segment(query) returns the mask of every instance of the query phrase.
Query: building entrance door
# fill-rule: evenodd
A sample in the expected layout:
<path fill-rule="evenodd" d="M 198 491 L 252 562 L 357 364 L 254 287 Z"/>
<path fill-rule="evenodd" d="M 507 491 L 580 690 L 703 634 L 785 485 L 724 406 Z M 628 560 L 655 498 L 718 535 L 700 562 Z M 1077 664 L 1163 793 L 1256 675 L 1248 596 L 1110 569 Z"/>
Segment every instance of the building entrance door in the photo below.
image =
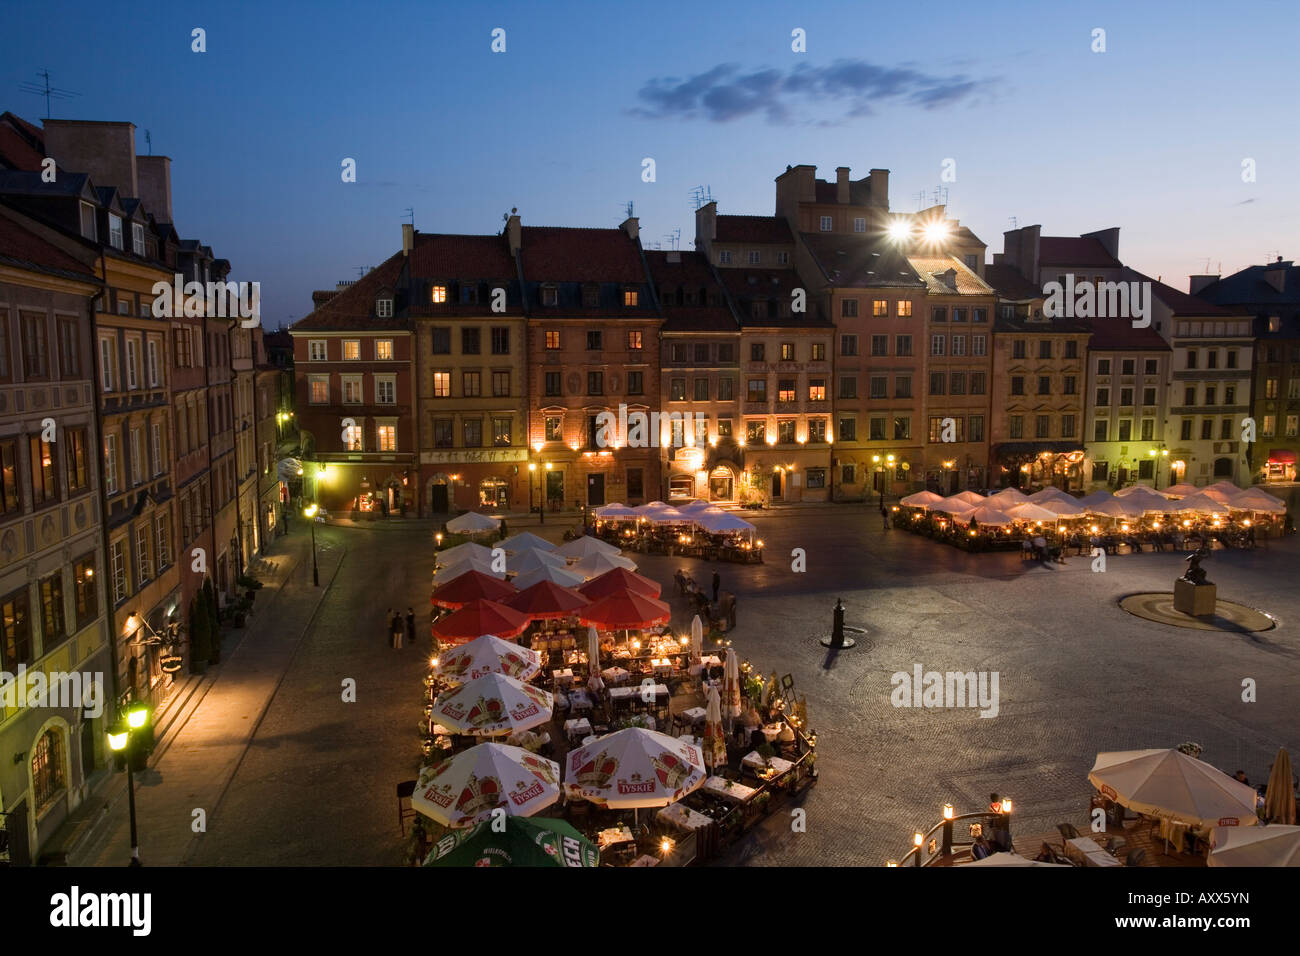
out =
<path fill-rule="evenodd" d="M 587 504 L 589 508 L 599 507 L 605 504 L 605 474 L 589 474 L 588 479 Z"/>

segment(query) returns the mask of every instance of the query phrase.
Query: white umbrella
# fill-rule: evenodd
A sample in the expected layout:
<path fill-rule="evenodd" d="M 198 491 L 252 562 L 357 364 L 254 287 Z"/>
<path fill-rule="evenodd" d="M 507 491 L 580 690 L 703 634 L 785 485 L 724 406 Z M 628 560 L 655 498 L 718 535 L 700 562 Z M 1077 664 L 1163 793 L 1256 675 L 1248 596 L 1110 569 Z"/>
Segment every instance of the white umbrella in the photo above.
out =
<path fill-rule="evenodd" d="M 531 816 L 555 803 L 560 797 L 560 769 L 558 764 L 517 747 L 484 742 L 424 769 L 420 774 L 411 802 L 412 808 L 446 826 L 458 828 L 471 826 L 491 819 L 498 808 L 511 816 Z"/>
<path fill-rule="evenodd" d="M 556 549 L 554 553 L 559 555 L 570 561 L 576 561 L 595 554 L 620 554 L 620 549 L 606 542 L 591 536 L 585 535 L 565 543 Z"/>
<path fill-rule="evenodd" d="M 1155 493 L 1151 487 L 1140 483 L 1138 484 L 1129 485 L 1119 489 L 1114 492 L 1114 497 L 1126 497 L 1133 494 L 1139 494 L 1143 492 Z"/>
<path fill-rule="evenodd" d="M 690 517 L 697 525 L 708 531 L 716 533 L 731 531 L 742 531 L 752 533 L 756 530 L 754 525 L 734 515 L 720 511 L 716 514 L 698 512 Z"/>
<path fill-rule="evenodd" d="M 471 511 L 450 520 L 446 524 L 448 531 L 460 534 L 476 534 L 498 529 L 500 525 L 500 519 L 494 518 Z"/>
<path fill-rule="evenodd" d="M 475 542 L 464 542 L 458 545 L 436 553 L 436 566 L 449 566 L 464 560 L 477 557 L 485 561 L 491 561 L 491 549 Z"/>
<path fill-rule="evenodd" d="M 593 510 L 593 514 L 597 517 L 606 520 L 625 520 L 634 519 L 639 516 L 637 510 L 620 503 L 612 503 Z"/>
<path fill-rule="evenodd" d="M 1063 498 L 1074 501 L 1074 498 L 1055 486 L 1048 486 L 1038 491 L 1028 495 L 1028 501 L 1035 503 L 1040 503 L 1045 500 L 1053 498 Z"/>
<path fill-rule="evenodd" d="M 508 571 L 518 574 L 535 570 L 546 567 L 564 568 L 566 562 L 563 556 L 547 551 L 530 548 L 510 554 L 506 561 L 506 567 Z"/>
<path fill-rule="evenodd" d="M 1011 852 L 1000 852 L 991 854 L 983 859 L 961 865 L 965 867 L 1046 867 L 1070 868 L 1069 864 L 1061 864 L 1039 861 L 1027 858 Z"/>
<path fill-rule="evenodd" d="M 1013 519 L 1004 511 L 991 502 L 971 510 L 968 514 L 962 515 L 959 520 L 967 524 L 974 520 L 979 526 L 993 526 L 997 527 L 1010 525 Z"/>
<path fill-rule="evenodd" d="M 1064 518 L 1083 517 L 1089 510 L 1077 500 L 1070 498 L 1048 497 L 1035 502 L 1036 506 L 1053 513 L 1056 518 Z"/>
<path fill-rule="evenodd" d="M 955 515 L 962 512 L 973 510 L 973 508 L 986 503 L 986 499 L 981 498 L 977 504 L 973 504 L 964 498 L 953 496 L 932 504 L 929 510 Z"/>
<path fill-rule="evenodd" d="M 922 508 L 928 508 L 931 506 L 944 501 L 943 497 L 933 492 L 927 491 L 922 491 L 905 497 L 900 500 L 900 504 L 907 507 Z"/>
<path fill-rule="evenodd" d="M 1229 499 L 1229 507 L 1234 510 L 1243 510 L 1281 514 L 1286 512 L 1287 507 L 1284 501 L 1257 488 L 1251 488 Z"/>
<path fill-rule="evenodd" d="M 1006 514 L 1015 520 L 1056 522 L 1057 518 L 1057 513 L 1030 502 L 1026 502 L 1007 509 Z"/>
<path fill-rule="evenodd" d="M 1216 490 L 1231 496 L 1238 494 L 1243 490 L 1232 482 L 1228 480 L 1222 480 L 1212 484 L 1207 487 L 1206 491 Z"/>
<path fill-rule="evenodd" d="M 575 587 L 585 582 L 586 578 L 564 567 L 552 566 L 542 566 L 534 569 L 520 573 L 512 582 L 518 590 L 522 591 L 541 581 L 546 580 L 565 587 Z"/>
<path fill-rule="evenodd" d="M 739 717 L 741 713 L 739 669 L 739 663 L 734 647 L 728 647 L 724 662 L 723 691 L 723 705 L 725 715 L 732 719 Z"/>
<path fill-rule="evenodd" d="M 491 562 L 477 558 L 470 558 L 449 566 L 436 569 L 434 576 L 434 583 L 440 586 L 472 570 L 501 579 L 505 579 L 505 571 L 493 571 Z"/>
<path fill-rule="evenodd" d="M 493 673 L 501 674 L 521 680 L 527 680 L 537 674 L 542 668 L 541 657 L 538 652 L 492 635 L 483 635 L 464 644 L 442 653 L 433 669 L 440 676 L 454 684 L 462 684 Z"/>
<path fill-rule="evenodd" d="M 590 674 L 598 677 L 601 671 L 600 662 L 600 642 L 598 632 L 594 626 L 589 626 L 587 634 L 587 645 L 588 665 Z"/>
<path fill-rule="evenodd" d="M 694 745 L 655 731 L 632 727 L 601 737 L 589 744 L 569 752 L 565 769 L 565 790 L 569 797 L 585 799 L 615 809 L 629 809 L 666 806 L 701 786 L 708 775 L 701 750 Z"/>
<path fill-rule="evenodd" d="M 673 524 L 686 523 L 691 520 L 689 516 L 683 514 L 675 508 L 667 507 L 647 512 L 644 517 L 650 524 Z"/>
<path fill-rule="evenodd" d="M 944 500 L 947 501 L 960 501 L 972 506 L 978 506 L 987 502 L 987 498 L 973 491 L 966 490 L 955 494 Z"/>
<path fill-rule="evenodd" d="M 584 579 L 590 579 L 618 567 L 633 571 L 636 570 L 636 563 L 621 555 L 599 554 L 584 559 L 570 566 L 568 570 L 575 574 L 581 575 Z"/>
<path fill-rule="evenodd" d="M 1300 867 L 1300 826 L 1288 825 L 1268 825 L 1248 828 L 1230 827 L 1216 828 L 1214 832 L 1214 846 L 1207 859 L 1207 865 L 1213 867 Z"/>
<path fill-rule="evenodd" d="M 1172 498 L 1179 498 L 1194 494 L 1200 490 L 1195 486 L 1188 483 L 1179 483 L 1163 489 L 1161 493 Z"/>
<path fill-rule="evenodd" d="M 1197 826 L 1252 826 L 1257 823 L 1255 790 L 1196 758 L 1174 749 L 1151 749 L 1134 751 L 1099 753 L 1088 778 L 1104 796 L 1136 811 Z"/>
<path fill-rule="evenodd" d="M 1112 496 L 1111 498 L 1088 507 L 1089 513 L 1118 518 L 1137 518 L 1143 514 L 1143 510 L 1139 504 L 1129 499 L 1117 498 Z"/>
<path fill-rule="evenodd" d="M 1104 489 L 1101 489 L 1079 499 L 1079 503 L 1092 510 L 1093 507 L 1102 503 L 1113 499 L 1114 497 L 1110 492 Z"/>
<path fill-rule="evenodd" d="M 1116 497 L 1129 506 L 1140 508 L 1142 512 L 1147 513 L 1153 512 L 1160 513 L 1167 513 L 1172 507 L 1169 499 L 1142 485 L 1138 485 L 1124 490 L 1128 492 L 1121 498 L 1117 493 Z"/>
<path fill-rule="evenodd" d="M 1201 489 L 1200 494 L 1226 506 L 1231 500 L 1241 493 L 1241 489 L 1236 489 L 1234 485 L 1232 489 L 1212 485 L 1205 488 Z"/>
<path fill-rule="evenodd" d="M 700 617 L 697 613 L 693 618 L 691 625 L 690 644 L 690 660 L 694 663 L 701 663 L 703 656 L 702 650 L 703 632 L 702 622 Z"/>
<path fill-rule="evenodd" d="M 723 732 L 720 697 L 716 685 L 710 685 L 706 697 L 706 715 L 703 735 L 704 741 L 703 751 L 704 763 L 711 770 L 727 764 L 726 745 Z"/>
<path fill-rule="evenodd" d="M 1170 511 L 1180 513 L 1191 513 L 1224 514 L 1230 509 L 1224 501 L 1204 491 L 1180 499 L 1176 504 L 1170 506 Z"/>
<path fill-rule="evenodd" d="M 694 512 L 704 510 L 721 510 L 711 503 L 702 499 L 696 499 L 684 505 L 678 506 L 678 510 L 684 512 Z"/>
<path fill-rule="evenodd" d="M 1030 498 L 1015 487 L 1009 487 L 989 496 L 989 500 L 1004 508 L 1029 502 Z"/>
<path fill-rule="evenodd" d="M 635 509 L 640 513 L 644 513 L 647 510 L 660 510 L 673 507 L 660 500 L 655 500 L 639 507 Z"/>
<path fill-rule="evenodd" d="M 519 552 L 530 549 L 539 549 L 546 552 L 555 551 L 555 544 L 530 532 L 521 532 L 501 541 L 498 546 L 509 552 Z"/>
<path fill-rule="evenodd" d="M 461 734 L 484 736 L 498 736 L 532 728 L 551 721 L 554 702 L 553 695 L 516 679 L 494 672 L 466 683 L 438 697 L 434 704 L 433 720 Z"/>

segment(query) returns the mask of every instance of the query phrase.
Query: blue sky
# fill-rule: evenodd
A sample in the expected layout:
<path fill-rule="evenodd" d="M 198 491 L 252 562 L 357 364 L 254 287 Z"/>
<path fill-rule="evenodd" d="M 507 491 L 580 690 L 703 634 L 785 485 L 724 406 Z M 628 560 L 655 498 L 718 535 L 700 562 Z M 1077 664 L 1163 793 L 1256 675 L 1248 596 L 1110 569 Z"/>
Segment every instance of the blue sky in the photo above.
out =
<path fill-rule="evenodd" d="M 709 185 L 722 213 L 772 214 L 775 177 L 789 164 L 814 163 L 824 179 L 846 164 L 856 180 L 872 167 L 891 169 L 891 207 L 910 212 L 939 184 L 944 159 L 956 160 L 956 180 L 946 184 L 950 210 L 998 252 L 1011 219 L 1065 235 L 1118 225 L 1124 261 L 1185 290 L 1189 273 L 1238 269 L 1274 254 L 1300 256 L 1300 160 L 1293 91 L 1300 16 L 1289 3 L 932 3 L 919 7 L 861 3 L 341 3 L 43 3 L 7 8 L 0 43 L 1 106 L 38 122 L 45 102 L 18 89 L 48 68 L 56 85 L 83 95 L 54 104 L 54 117 L 134 121 L 139 152 L 150 129 L 154 152 L 172 156 L 174 214 L 182 236 L 201 238 L 234 264 L 236 278 L 261 281 L 265 324 L 271 327 L 307 314 L 312 289 L 329 287 L 396 252 L 407 206 L 422 232 L 497 232 L 508 209 L 518 207 L 525 224 L 614 226 L 631 200 L 649 244 L 681 228 L 681 248 L 692 248 L 692 187 Z M 206 29 L 207 53 L 190 52 L 193 27 Z M 354 157 L 359 181 L 342 183 L 339 163 Z M 491 52 L 492 29 L 506 30 L 506 53 Z M 806 30 L 807 53 L 790 50 L 794 28 Z M 1106 53 L 1091 52 L 1093 28 L 1105 29 Z M 656 159 L 656 182 L 641 181 L 644 157 Z M 1256 160 L 1256 183 L 1241 181 L 1245 157 Z"/>

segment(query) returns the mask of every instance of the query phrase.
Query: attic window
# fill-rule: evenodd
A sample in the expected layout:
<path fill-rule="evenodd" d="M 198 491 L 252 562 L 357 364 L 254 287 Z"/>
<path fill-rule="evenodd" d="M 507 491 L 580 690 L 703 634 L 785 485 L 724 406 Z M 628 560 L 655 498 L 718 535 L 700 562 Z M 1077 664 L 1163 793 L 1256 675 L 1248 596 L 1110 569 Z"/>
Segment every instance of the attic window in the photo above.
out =
<path fill-rule="evenodd" d="M 478 300 L 478 290 L 477 286 L 471 283 L 462 283 L 460 286 L 460 302 L 463 304 L 476 304 Z"/>
<path fill-rule="evenodd" d="M 380 298 L 376 300 L 376 315 L 380 318 L 388 318 L 392 316 L 393 312 L 393 300 L 390 298 Z"/>
<path fill-rule="evenodd" d="M 582 291 L 582 298 L 583 306 L 587 308 L 596 308 L 599 304 L 599 287 L 594 284 L 588 284 L 583 286 Z"/>
<path fill-rule="evenodd" d="M 555 285 L 543 285 L 540 290 L 541 298 L 541 302 L 543 306 L 556 306 L 558 303 L 558 291 Z"/>
<path fill-rule="evenodd" d="M 431 292 L 431 303 L 440 304 L 446 303 L 447 299 L 447 287 L 444 285 L 433 285 Z"/>
<path fill-rule="evenodd" d="M 1280 316 L 1270 316 L 1268 322 L 1268 329 L 1270 333 L 1275 333 L 1280 331 L 1281 321 Z"/>
<path fill-rule="evenodd" d="M 638 290 L 628 289 L 624 291 L 623 297 L 624 307 L 634 307 L 638 306 L 639 294 Z"/>

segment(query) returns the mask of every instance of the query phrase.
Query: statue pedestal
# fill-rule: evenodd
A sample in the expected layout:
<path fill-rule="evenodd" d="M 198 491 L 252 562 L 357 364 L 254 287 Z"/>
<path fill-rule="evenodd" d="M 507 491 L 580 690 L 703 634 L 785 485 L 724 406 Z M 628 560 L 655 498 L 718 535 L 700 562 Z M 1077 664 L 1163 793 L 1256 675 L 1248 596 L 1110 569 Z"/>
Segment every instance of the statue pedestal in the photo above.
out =
<path fill-rule="evenodd" d="M 1217 598 L 1217 587 L 1213 584 L 1196 585 L 1182 578 L 1175 581 L 1174 602 L 1175 610 L 1195 617 L 1211 616 L 1215 613 Z"/>

